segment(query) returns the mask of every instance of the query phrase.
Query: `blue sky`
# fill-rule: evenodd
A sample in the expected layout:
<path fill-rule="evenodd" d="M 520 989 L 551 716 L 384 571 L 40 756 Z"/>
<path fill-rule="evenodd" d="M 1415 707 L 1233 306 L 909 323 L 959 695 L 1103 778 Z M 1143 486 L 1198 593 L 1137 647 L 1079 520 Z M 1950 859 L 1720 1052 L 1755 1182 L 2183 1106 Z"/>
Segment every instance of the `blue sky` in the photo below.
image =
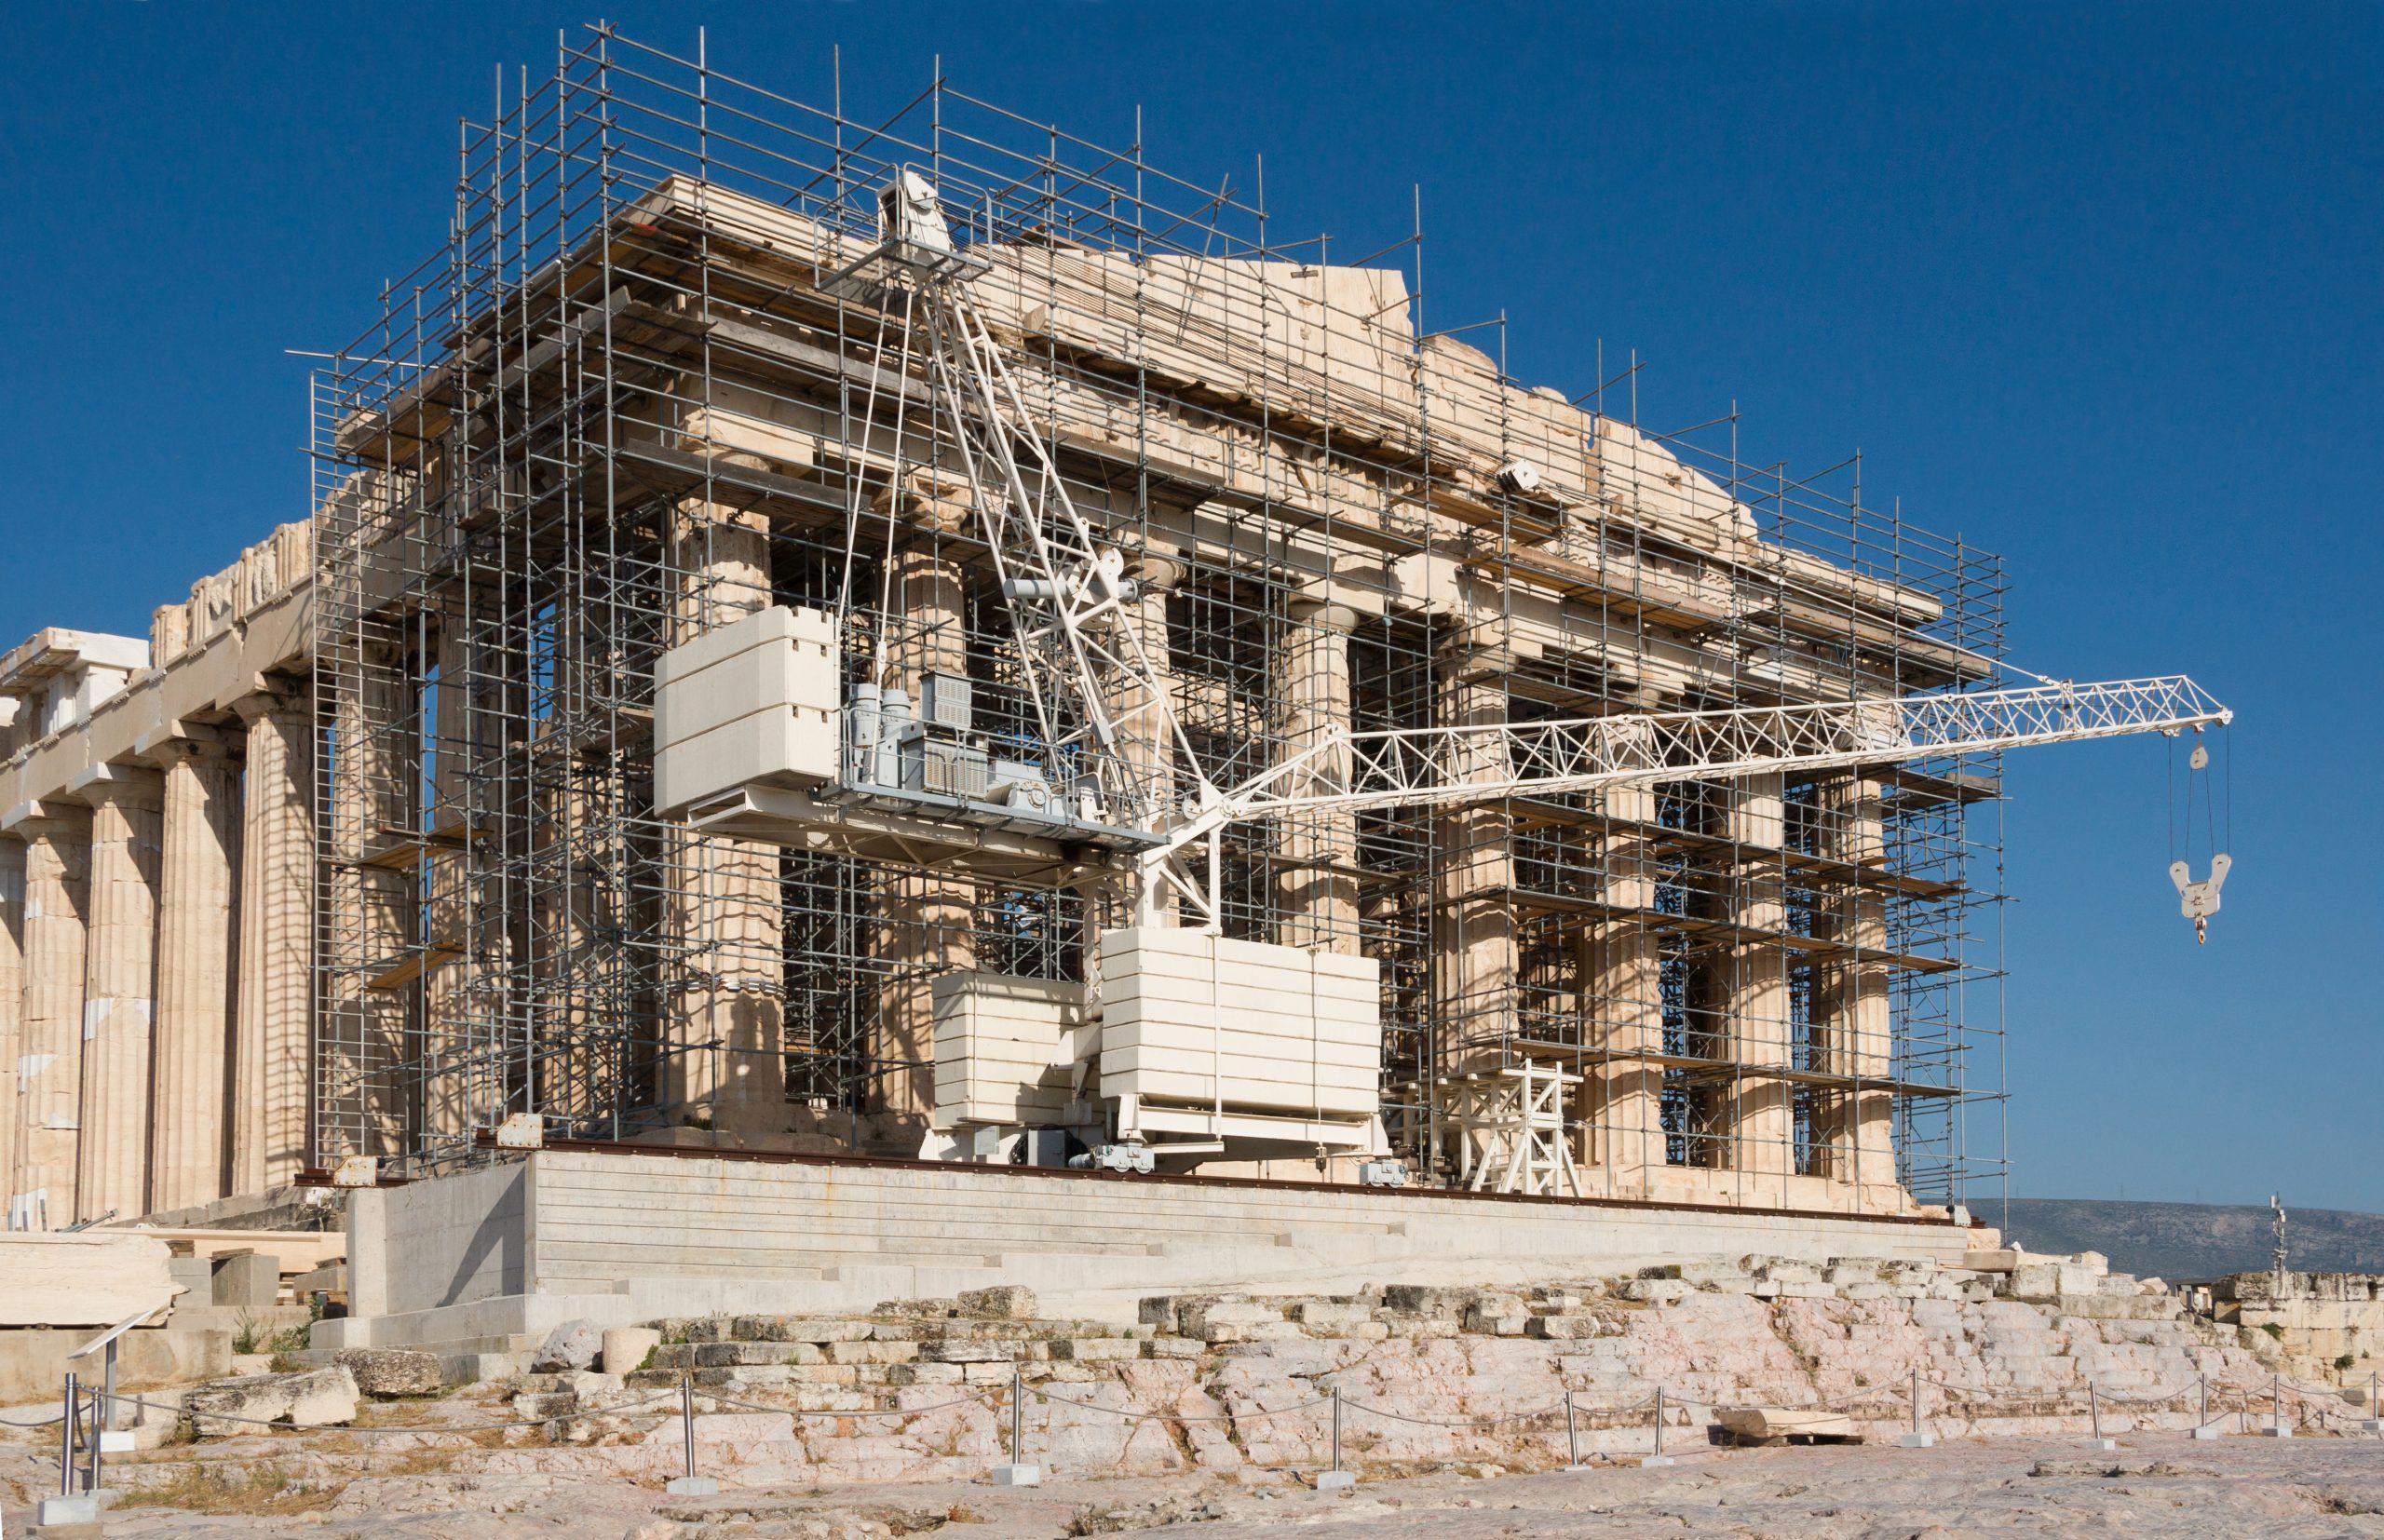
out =
<path fill-rule="evenodd" d="M 1596 356 L 1641 355 L 1641 420 L 1685 426 L 1741 407 L 1745 457 L 1816 469 L 1862 449 L 1866 498 L 2009 557 L 2013 660 L 2078 679 L 2188 670 L 2233 706 L 2233 873 L 2209 946 L 2197 949 L 2167 883 L 2165 744 L 2150 739 L 2015 755 L 2008 776 L 2011 1141 L 2015 1195 L 2255 1201 L 2384 1209 L 2379 794 L 2377 447 L 2384 323 L 2384 7 L 1724 6 L 887 5 L 613 7 L 627 31 L 689 48 L 702 20 L 717 65 L 792 94 L 825 101 L 835 43 L 855 112 L 891 110 L 927 82 L 937 51 L 955 84 L 1090 138 L 1127 142 L 1140 102 L 1152 159 L 1198 181 L 1265 163 L 1276 230 L 1328 231 L 1352 255 L 1398 237 L 1423 186 L 1431 326 L 1508 316 L 1508 363 L 1524 380 L 1587 391 Z M 129 631 L 270 526 L 305 514 L 305 365 L 283 349 L 334 347 L 366 323 L 381 280 L 409 268 L 443 235 L 458 116 L 485 112 L 498 65 L 550 63 L 557 31 L 590 17 L 543 6 L 101 4 L 13 8 L 0 81 L 0 288 L 12 301 L 0 338 L 0 644 L 47 624 Z"/>

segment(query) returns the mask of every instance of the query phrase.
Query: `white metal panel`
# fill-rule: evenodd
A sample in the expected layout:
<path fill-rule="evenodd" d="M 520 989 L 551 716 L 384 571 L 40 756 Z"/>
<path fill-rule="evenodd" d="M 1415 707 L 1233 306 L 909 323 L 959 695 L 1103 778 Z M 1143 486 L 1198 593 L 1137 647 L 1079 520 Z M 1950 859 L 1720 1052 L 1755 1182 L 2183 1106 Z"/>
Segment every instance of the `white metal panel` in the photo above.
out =
<path fill-rule="evenodd" d="M 956 972 L 937 977 L 932 985 L 936 1060 L 934 1128 L 948 1128 L 964 1124 L 1048 1124 L 1059 1122 L 1070 1099 L 1077 1033 L 1082 1018 L 1081 985 L 976 972 Z"/>

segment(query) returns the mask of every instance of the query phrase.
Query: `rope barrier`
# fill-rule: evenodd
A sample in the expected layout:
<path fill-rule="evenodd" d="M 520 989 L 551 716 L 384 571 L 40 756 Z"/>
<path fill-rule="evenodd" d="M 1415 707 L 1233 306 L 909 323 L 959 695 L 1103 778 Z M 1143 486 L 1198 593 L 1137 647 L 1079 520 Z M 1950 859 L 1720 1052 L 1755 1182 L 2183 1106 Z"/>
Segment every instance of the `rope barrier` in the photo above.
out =
<path fill-rule="evenodd" d="M 1659 1381 L 1652 1396 L 1619 1405 L 1584 1407 L 1569 1392 L 1556 1403 L 1526 1412 L 1451 1419 L 1420 1416 L 1333 1394 L 1285 1406 L 1207 1414 L 1108 1407 L 1043 1388 L 1034 1393 L 1046 1402 L 1118 1418 L 1129 1423 L 1158 1422 L 1174 1425 L 1250 1423 L 1334 1408 L 1337 1471 L 1339 1414 L 1344 1408 L 1410 1425 L 1475 1431 L 1536 1423 L 1563 1413 L 1571 1441 L 1575 1417 L 1613 1418 L 1665 1407 L 1669 1398 Z M 333 1431 L 366 1436 L 465 1436 L 549 1425 L 557 1422 L 629 1416 L 676 1402 L 686 1426 L 692 1474 L 695 1391 L 691 1377 L 684 1377 L 677 1390 L 628 1403 L 555 1416 L 477 1424 L 336 1427 Z M 1912 1405 L 1916 1434 L 1919 1425 L 1918 1386 L 1926 1385 L 1947 1394 L 1976 1398 L 1963 1409 L 1974 1412 L 2016 1403 L 2068 1408 L 2081 1386 L 2064 1385 L 2027 1395 L 1915 1375 L 1911 1387 L 1863 1386 L 1836 1397 L 1817 1398 L 1797 1410 L 1834 1408 L 1868 1400 L 1890 1408 L 1901 1402 Z M 2164 1407 L 2200 1392 L 2204 1396 L 2205 1428 L 2233 1415 L 2249 1421 L 2261 1393 L 2248 1386 L 2232 1387 L 2232 1398 L 2204 1378 L 2192 1386 L 2144 1396 L 2106 1395 L 2092 1380 L 2082 1382 L 2090 1401 L 2138 1407 Z M 991 1391 L 983 1389 L 920 1406 L 843 1409 L 772 1406 L 715 1395 L 701 1398 L 711 1407 L 806 1418 L 907 1418 L 986 1402 Z M 129 1404 L 143 1413 L 155 1410 L 271 1431 L 304 1432 L 289 1424 L 93 1390 L 90 1397 L 93 1420 L 101 1420 L 103 1408 Z M 2339 1397 L 2317 1390 L 2274 1377 L 2265 1398 L 2280 1412 L 2288 1395 L 2301 1411 L 2299 1420 L 2328 1427 L 2329 1408 L 2310 1403 Z M 65 1412 L 33 1423 L 0 1418 L 0 1426 L 25 1429 L 57 1426 L 67 1420 Z M 1721 1402 L 1672 1401 L 1692 1416 L 1720 1412 Z M 1024 1383 L 1014 1375 L 1011 1387 L 1023 1404 Z M 1876 1405 L 1864 1414 L 1882 1416 Z"/>

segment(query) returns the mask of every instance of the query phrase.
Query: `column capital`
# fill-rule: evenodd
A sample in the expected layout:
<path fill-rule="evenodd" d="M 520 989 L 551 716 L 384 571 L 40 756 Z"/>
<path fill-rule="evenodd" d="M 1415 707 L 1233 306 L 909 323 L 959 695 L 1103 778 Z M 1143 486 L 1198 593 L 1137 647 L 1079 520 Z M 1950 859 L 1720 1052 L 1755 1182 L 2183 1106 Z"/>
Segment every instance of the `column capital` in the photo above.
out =
<path fill-rule="evenodd" d="M 232 702 L 231 709 L 237 713 L 244 726 L 252 727 L 257 721 L 268 715 L 287 713 L 300 708 L 305 702 L 305 688 L 292 682 L 261 675 L 256 678 L 253 690 Z"/>
<path fill-rule="evenodd" d="M 1354 608 L 1327 598 L 1302 594 L 1293 598 L 1288 606 L 1291 618 L 1297 624 L 1319 627 L 1341 634 L 1348 634 L 1356 628 L 1361 619 L 1360 613 Z"/>
<path fill-rule="evenodd" d="M 1145 590 L 1168 590 L 1182 581 L 1189 566 L 1180 553 L 1159 549 L 1126 557 L 1124 572 Z"/>
<path fill-rule="evenodd" d="M 109 804 L 153 808 L 162 804 L 162 781 L 157 770 L 146 765 L 110 763 L 88 767 L 69 779 L 67 791 L 94 808 Z"/>
<path fill-rule="evenodd" d="M 223 764 L 236 758 L 236 740 L 242 736 L 238 727 L 217 727 L 173 722 L 143 734 L 136 740 L 134 753 L 142 762 L 162 772 L 184 763 Z"/>

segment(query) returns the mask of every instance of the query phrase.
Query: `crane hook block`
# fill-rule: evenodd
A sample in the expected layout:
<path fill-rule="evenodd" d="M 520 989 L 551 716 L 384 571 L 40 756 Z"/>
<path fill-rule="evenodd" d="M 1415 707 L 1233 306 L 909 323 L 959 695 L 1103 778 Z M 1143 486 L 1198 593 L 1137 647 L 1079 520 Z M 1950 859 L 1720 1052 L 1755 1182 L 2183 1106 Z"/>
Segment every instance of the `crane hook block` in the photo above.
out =
<path fill-rule="evenodd" d="M 2189 864 L 2182 860 L 2172 863 L 2168 872 L 2180 896 L 2181 913 L 2195 923 L 2198 943 L 2207 943 L 2207 919 L 2219 911 L 2221 887 L 2231 868 L 2231 856 L 2223 853 L 2214 856 L 2209 877 L 2199 882 L 2192 880 Z"/>

